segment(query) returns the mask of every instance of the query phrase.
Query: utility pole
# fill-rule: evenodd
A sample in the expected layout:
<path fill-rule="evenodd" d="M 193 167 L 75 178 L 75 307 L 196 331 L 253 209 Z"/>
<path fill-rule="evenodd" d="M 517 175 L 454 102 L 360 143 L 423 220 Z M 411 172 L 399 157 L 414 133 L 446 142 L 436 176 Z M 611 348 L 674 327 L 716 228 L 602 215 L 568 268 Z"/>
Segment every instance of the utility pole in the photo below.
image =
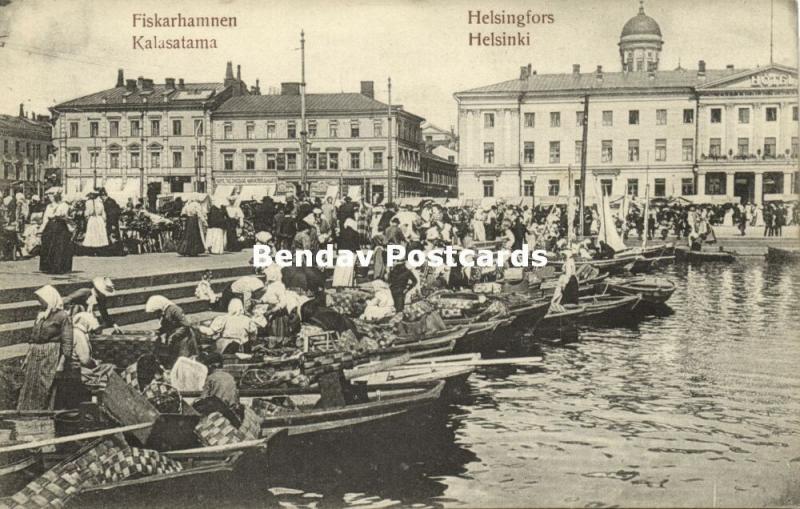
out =
<path fill-rule="evenodd" d="M 393 202 L 393 166 L 392 131 L 392 115 L 391 92 L 391 79 L 389 76 L 388 81 L 388 125 L 387 130 L 388 154 L 387 161 L 388 165 L 387 174 L 387 193 L 386 204 Z"/>
<path fill-rule="evenodd" d="M 301 99 L 301 186 L 304 193 L 308 194 L 308 184 L 307 141 L 306 110 L 306 97 L 305 66 L 305 44 L 304 31 L 301 31 L 301 81 L 300 85 Z"/>
<path fill-rule="evenodd" d="M 582 238 L 585 232 L 584 225 L 584 216 L 586 189 L 586 171 L 587 149 L 589 110 L 589 95 L 584 95 L 584 103 L 582 127 L 581 163 L 580 172 L 580 181 L 581 183 L 579 201 L 579 223 L 580 231 L 577 238 Z"/>

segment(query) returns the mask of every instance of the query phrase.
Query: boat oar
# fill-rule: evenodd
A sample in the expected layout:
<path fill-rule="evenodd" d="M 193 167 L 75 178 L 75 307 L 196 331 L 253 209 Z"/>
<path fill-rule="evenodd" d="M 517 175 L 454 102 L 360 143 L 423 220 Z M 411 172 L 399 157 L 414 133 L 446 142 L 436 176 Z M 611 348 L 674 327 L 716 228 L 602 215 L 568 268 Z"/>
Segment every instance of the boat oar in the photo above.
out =
<path fill-rule="evenodd" d="M 410 364 L 399 366 L 394 370 L 417 369 L 428 366 L 428 367 L 441 368 L 464 366 L 480 366 L 503 365 L 534 365 L 541 364 L 543 359 L 539 356 L 534 356 L 530 357 L 507 358 L 489 359 L 459 360 L 461 361 L 419 363 L 411 365 Z"/>
<path fill-rule="evenodd" d="M 91 439 L 121 433 L 139 430 L 153 426 L 154 422 L 147 422 L 119 427 L 88 432 L 61 437 L 13 445 L 0 448 L 0 453 L 4 453 L 39 448 L 82 440 Z"/>
<path fill-rule="evenodd" d="M 350 379 L 391 369 L 409 362 L 410 358 L 410 354 L 406 353 L 405 354 L 387 359 L 386 360 L 360 365 L 353 368 L 344 370 L 345 378 Z"/>

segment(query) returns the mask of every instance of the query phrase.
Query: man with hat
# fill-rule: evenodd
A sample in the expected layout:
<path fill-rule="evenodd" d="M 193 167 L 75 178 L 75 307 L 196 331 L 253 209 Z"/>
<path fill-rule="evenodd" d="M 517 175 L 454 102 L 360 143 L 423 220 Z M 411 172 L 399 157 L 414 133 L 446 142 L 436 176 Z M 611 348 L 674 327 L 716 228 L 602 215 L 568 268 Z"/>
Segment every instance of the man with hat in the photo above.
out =
<path fill-rule="evenodd" d="M 113 327 L 116 332 L 121 332 L 117 324 L 113 322 L 108 312 L 108 298 L 115 294 L 115 288 L 111 279 L 107 277 L 97 277 L 92 280 L 92 287 L 84 287 L 74 291 L 63 298 L 64 308 L 70 310 L 72 315 L 81 311 L 85 311 L 94 314 L 95 309 L 101 316 L 100 325 L 104 328 Z"/>

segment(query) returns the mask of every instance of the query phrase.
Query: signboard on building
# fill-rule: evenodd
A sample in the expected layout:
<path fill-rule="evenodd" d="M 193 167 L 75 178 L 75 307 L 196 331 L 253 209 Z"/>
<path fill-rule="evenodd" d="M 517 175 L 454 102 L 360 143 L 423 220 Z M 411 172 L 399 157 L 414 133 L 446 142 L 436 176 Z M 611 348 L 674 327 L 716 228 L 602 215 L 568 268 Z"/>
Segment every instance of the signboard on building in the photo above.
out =
<path fill-rule="evenodd" d="M 216 176 L 214 180 L 216 185 L 243 185 L 266 184 L 274 182 L 275 178 L 266 176 L 226 176 L 224 177 Z"/>

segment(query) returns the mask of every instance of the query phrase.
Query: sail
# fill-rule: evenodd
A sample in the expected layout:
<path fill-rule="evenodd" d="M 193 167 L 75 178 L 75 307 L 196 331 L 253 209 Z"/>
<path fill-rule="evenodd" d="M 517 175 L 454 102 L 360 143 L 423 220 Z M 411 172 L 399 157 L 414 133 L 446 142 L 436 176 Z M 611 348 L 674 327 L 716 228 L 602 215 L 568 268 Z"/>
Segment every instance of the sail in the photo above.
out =
<path fill-rule="evenodd" d="M 622 251 L 628 249 L 616 229 L 615 223 L 611 211 L 608 197 L 603 193 L 601 192 L 601 199 L 602 207 L 600 221 L 600 229 L 598 234 L 598 238 L 606 242 L 610 247 L 616 251 Z"/>

